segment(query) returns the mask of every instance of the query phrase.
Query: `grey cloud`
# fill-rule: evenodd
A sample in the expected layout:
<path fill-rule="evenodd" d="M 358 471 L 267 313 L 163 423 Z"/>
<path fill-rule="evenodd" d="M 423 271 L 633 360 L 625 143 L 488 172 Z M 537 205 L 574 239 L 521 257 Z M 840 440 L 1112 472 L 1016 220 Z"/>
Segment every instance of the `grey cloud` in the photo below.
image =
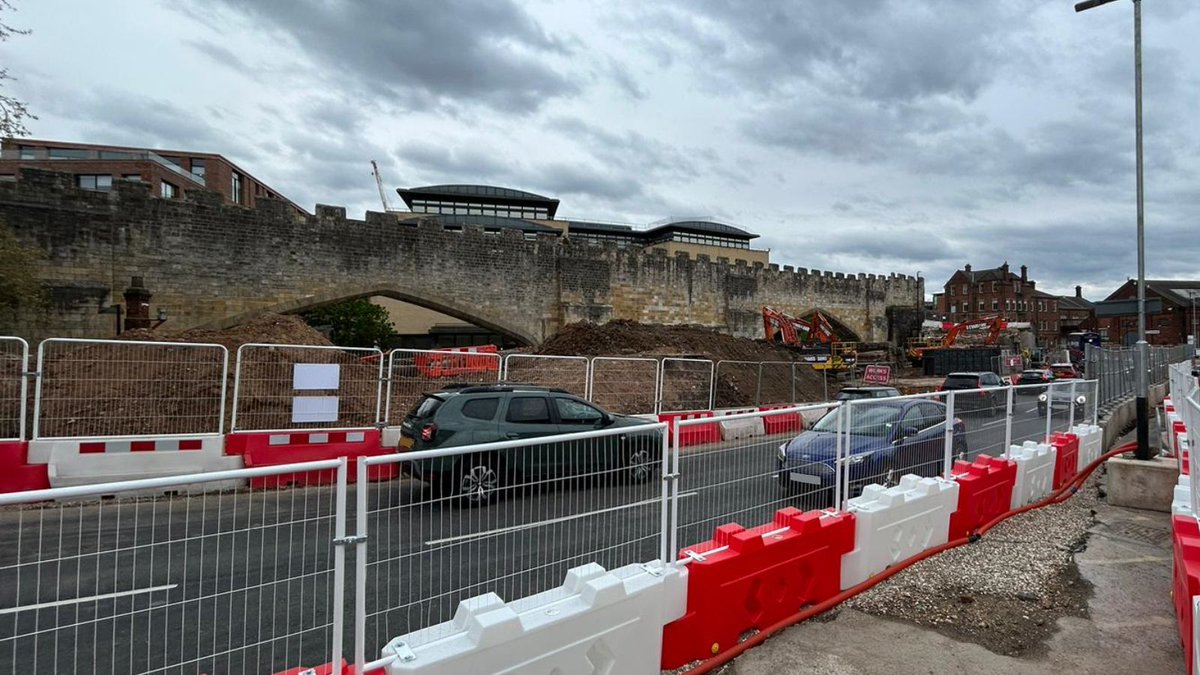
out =
<path fill-rule="evenodd" d="M 442 0 L 434 2 L 383 0 L 358 0 L 348 3 L 313 0 L 218 0 L 231 10 L 279 30 L 321 67 L 332 82 L 344 84 L 348 78 L 359 93 L 387 96 L 402 104 L 433 107 L 445 101 L 461 104 L 481 103 L 505 111 L 530 111 L 539 108 L 546 99 L 574 94 L 578 87 L 565 75 L 548 65 L 548 61 L 565 54 L 561 42 L 547 34 L 528 13 L 509 0 Z"/>

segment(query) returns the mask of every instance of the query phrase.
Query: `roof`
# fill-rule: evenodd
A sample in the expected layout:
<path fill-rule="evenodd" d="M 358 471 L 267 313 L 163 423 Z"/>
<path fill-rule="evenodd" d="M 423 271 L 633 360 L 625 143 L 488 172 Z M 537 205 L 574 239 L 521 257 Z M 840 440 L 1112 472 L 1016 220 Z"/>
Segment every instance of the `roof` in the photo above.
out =
<path fill-rule="evenodd" d="M 1069 295 L 1063 296 L 1056 296 L 1059 302 L 1059 309 L 1078 310 L 1091 310 L 1094 305 L 1091 301 L 1078 297 Z"/>
<path fill-rule="evenodd" d="M 567 221 L 569 230 L 585 232 L 590 231 L 594 232 L 617 233 L 628 233 L 634 235 L 640 235 L 644 233 L 629 225 L 625 225 L 609 223 L 603 223 L 583 221 Z"/>
<path fill-rule="evenodd" d="M 971 278 L 972 282 L 1020 280 L 1020 276 L 1010 271 L 1006 272 L 1001 266 L 995 268 L 983 269 L 979 270 L 975 269 L 968 271 L 964 269 L 957 270 L 955 274 L 961 273 Z"/>
<path fill-rule="evenodd" d="M 1184 280 L 1146 280 L 1146 287 L 1168 300 L 1178 305 L 1190 305 L 1194 298 L 1200 305 L 1200 281 Z"/>
<path fill-rule="evenodd" d="M 647 231 L 647 236 L 652 237 L 656 234 L 674 231 L 684 231 L 702 234 L 718 235 L 729 238 L 750 240 L 760 236 L 737 227 L 717 222 L 700 220 L 684 220 L 669 223 L 655 227 Z"/>
<path fill-rule="evenodd" d="M 413 198 L 424 198 L 433 197 L 444 201 L 457 202 L 481 202 L 491 204 L 518 205 L 532 205 L 548 209 L 550 218 L 553 218 L 559 204 L 559 200 L 525 191 L 496 186 L 465 184 L 444 184 L 409 188 L 397 188 L 397 192 L 411 209 Z"/>
<path fill-rule="evenodd" d="M 527 220 L 487 215 L 439 214 L 427 214 L 427 217 L 436 218 L 442 225 L 459 226 L 479 226 L 489 229 L 495 228 L 506 229 L 517 229 L 524 232 L 560 234 L 559 230 Z"/>

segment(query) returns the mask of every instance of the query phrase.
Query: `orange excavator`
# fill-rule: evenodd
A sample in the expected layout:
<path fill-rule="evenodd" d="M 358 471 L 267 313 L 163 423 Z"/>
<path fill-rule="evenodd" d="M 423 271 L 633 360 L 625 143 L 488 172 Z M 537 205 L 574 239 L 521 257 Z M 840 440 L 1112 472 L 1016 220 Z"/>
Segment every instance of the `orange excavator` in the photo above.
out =
<path fill-rule="evenodd" d="M 826 344 L 835 341 L 836 335 L 832 323 L 819 311 L 814 310 L 808 318 L 797 318 L 765 306 L 762 309 L 765 338 L 771 342 L 797 346 L 804 346 L 816 343 Z"/>
<path fill-rule="evenodd" d="M 907 355 L 912 363 L 919 364 L 926 350 L 934 348 L 949 348 L 954 346 L 960 336 L 969 329 L 988 326 L 989 332 L 983 344 L 988 345 L 995 345 L 1002 332 L 1009 326 L 1003 315 L 990 315 L 953 324 L 946 323 L 942 326 L 948 331 L 939 344 L 910 345 Z"/>

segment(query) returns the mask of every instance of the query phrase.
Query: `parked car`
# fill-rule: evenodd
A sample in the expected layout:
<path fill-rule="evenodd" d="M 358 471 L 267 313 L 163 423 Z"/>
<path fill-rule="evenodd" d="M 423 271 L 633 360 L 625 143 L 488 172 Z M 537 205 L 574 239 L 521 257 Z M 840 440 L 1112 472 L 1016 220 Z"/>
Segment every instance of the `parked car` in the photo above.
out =
<path fill-rule="evenodd" d="M 849 417 L 850 427 L 846 461 L 849 466 L 849 497 L 858 496 L 866 484 L 894 485 L 907 472 L 929 477 L 939 475 L 943 467 L 945 446 L 946 405 L 925 399 L 882 400 L 854 405 Z M 833 504 L 838 428 L 846 406 L 829 412 L 808 429 L 779 447 L 777 455 L 777 480 L 782 488 L 793 494 L 804 494 L 813 508 Z M 956 457 L 967 459 L 969 454 L 962 420 L 955 418 L 953 422 L 952 451 Z"/>
<path fill-rule="evenodd" d="M 580 441 L 525 445 L 517 448 L 454 455 L 418 460 L 405 465 L 413 477 L 430 484 L 438 495 L 457 495 L 470 505 L 486 504 L 507 487 L 588 474 L 618 475 L 629 481 L 645 481 L 661 466 L 661 433 L 648 431 L 639 432 L 638 428 L 651 423 L 644 419 L 610 413 L 561 389 L 521 385 L 454 386 L 424 395 L 402 422 L 398 452 L 430 450 L 513 440 L 537 438 L 597 429 L 627 428 L 630 432 Z"/>
<path fill-rule="evenodd" d="M 881 386 L 859 386 L 855 387 L 846 387 L 840 390 L 833 399 L 838 401 L 853 400 L 873 398 L 885 398 L 901 396 L 901 393 L 895 387 Z"/>
<path fill-rule="evenodd" d="M 1054 374 L 1048 369 L 1026 369 L 1014 381 L 1014 385 L 1031 385 L 1038 384 L 1047 385 L 1054 380 Z M 1039 393 L 1045 390 L 1045 387 L 1035 387 L 1027 386 L 1015 390 L 1016 395 L 1031 395 Z"/>
<path fill-rule="evenodd" d="M 1048 367 L 1055 379 L 1077 379 L 1081 377 L 1080 373 L 1073 363 L 1053 363 Z"/>
<path fill-rule="evenodd" d="M 991 372 L 956 372 L 947 375 L 938 391 L 959 391 L 964 392 L 955 396 L 955 411 L 980 411 L 990 415 L 997 414 L 1005 410 L 1007 393 L 1000 391 L 966 391 L 1005 386 L 1000 376 Z"/>
<path fill-rule="evenodd" d="M 1039 416 L 1046 417 L 1048 408 L 1054 414 L 1066 414 L 1073 403 L 1075 419 L 1080 420 L 1088 400 L 1082 392 L 1082 387 L 1078 387 L 1073 397 L 1070 385 L 1059 384 L 1038 395 L 1037 409 Z"/>

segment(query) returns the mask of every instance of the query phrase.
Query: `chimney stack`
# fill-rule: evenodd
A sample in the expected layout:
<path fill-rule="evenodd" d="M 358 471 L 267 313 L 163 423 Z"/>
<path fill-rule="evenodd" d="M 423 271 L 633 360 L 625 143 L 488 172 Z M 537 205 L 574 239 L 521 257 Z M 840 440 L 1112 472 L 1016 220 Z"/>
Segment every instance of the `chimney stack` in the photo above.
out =
<path fill-rule="evenodd" d="M 971 264 L 966 264 L 964 267 L 964 272 L 968 273 L 968 274 L 972 271 L 972 267 Z"/>
<path fill-rule="evenodd" d="M 1021 282 L 1028 282 L 1027 266 L 1022 264 L 1021 268 Z"/>
<path fill-rule="evenodd" d="M 1007 279 L 1007 275 L 1009 271 L 1009 265 L 1006 260 L 1001 266 L 1000 268 L 1004 274 L 1006 279 Z"/>
<path fill-rule="evenodd" d="M 1082 290 L 1080 285 L 1076 285 L 1075 288 L 1075 297 L 1081 299 L 1082 297 Z"/>

